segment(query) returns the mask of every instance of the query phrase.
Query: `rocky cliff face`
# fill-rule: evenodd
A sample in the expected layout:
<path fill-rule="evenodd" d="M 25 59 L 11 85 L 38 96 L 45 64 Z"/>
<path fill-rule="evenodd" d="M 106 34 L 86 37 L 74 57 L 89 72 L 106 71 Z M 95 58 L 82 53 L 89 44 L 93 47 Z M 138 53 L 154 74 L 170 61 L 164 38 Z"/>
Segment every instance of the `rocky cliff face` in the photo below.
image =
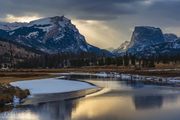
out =
<path fill-rule="evenodd" d="M 51 54 L 58 53 L 70 53 L 89 52 L 94 52 L 98 54 L 110 54 L 110 53 L 88 44 L 85 39 L 83 35 L 81 35 L 75 25 L 72 24 L 71 21 L 63 16 L 57 16 L 53 17 L 45 18 L 33 21 L 29 23 L 0 23 L 0 37 L 7 39 L 32 48 L 38 50 Z"/>
<path fill-rule="evenodd" d="M 176 35 L 172 33 L 166 33 L 165 35 L 164 33 L 164 38 L 166 42 L 176 42 L 174 41 L 178 39 L 177 35 Z"/>
<path fill-rule="evenodd" d="M 116 49 L 111 52 L 115 54 L 120 54 L 124 52 L 128 49 L 130 42 L 128 41 L 123 42 L 117 49 Z"/>
<path fill-rule="evenodd" d="M 138 26 L 140 27 L 135 27 L 131 40 L 129 47 L 129 48 L 133 47 L 146 46 L 153 45 L 165 42 L 165 40 L 162 32 L 160 28 L 148 27 L 146 27 L 142 26 L 144 27 Z"/>
<path fill-rule="evenodd" d="M 176 35 L 172 34 L 163 34 L 160 28 L 151 27 L 147 26 L 137 26 L 139 27 L 135 27 L 131 40 L 126 50 L 119 49 L 119 50 L 115 52 L 116 54 L 121 55 L 126 54 L 124 53 L 135 55 L 139 57 L 148 57 L 164 55 L 176 55 L 180 54 L 180 41 Z"/>

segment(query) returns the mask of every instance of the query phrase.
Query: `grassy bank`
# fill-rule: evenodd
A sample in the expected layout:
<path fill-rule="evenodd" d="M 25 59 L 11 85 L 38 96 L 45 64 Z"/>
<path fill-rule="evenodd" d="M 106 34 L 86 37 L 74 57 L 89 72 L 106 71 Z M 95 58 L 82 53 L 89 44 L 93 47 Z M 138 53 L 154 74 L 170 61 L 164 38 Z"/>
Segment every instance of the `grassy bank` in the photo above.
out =
<path fill-rule="evenodd" d="M 120 73 L 135 74 L 143 75 L 154 76 L 171 77 L 180 77 L 180 68 L 176 69 L 170 68 L 172 69 L 162 68 L 158 68 L 148 69 L 150 68 L 137 69 L 129 67 L 125 67 L 111 66 L 93 66 L 89 67 L 85 67 L 75 68 L 71 68 L 53 69 L 20 69 L 8 71 L 1 71 L 0 73 L 0 77 L 9 77 L 22 78 L 24 79 L 40 77 L 45 76 L 45 77 L 50 76 L 49 73 L 56 73 L 73 72 L 87 72 L 91 73 L 104 72 L 116 72 Z"/>
<path fill-rule="evenodd" d="M 23 99 L 27 97 L 30 93 L 29 94 L 29 90 L 23 90 L 17 87 L 11 86 L 9 83 L 14 81 L 27 80 L 42 78 L 52 77 L 46 73 L 29 72 L 23 72 L 7 71 L 1 71 L 0 74 L 0 112 L 3 111 L 4 111 L 8 110 L 12 108 L 11 106 L 7 106 L 6 104 L 14 102 L 13 101 L 13 97 L 16 96 L 21 99 Z M 6 107 L 3 106 L 6 105 Z"/>
<path fill-rule="evenodd" d="M 0 71 L 0 83 L 8 83 L 19 80 L 29 80 L 41 78 L 55 77 L 56 76 L 49 73 L 57 73 L 74 72 L 87 72 L 91 73 L 106 72 L 114 72 L 128 74 L 134 74 L 150 76 L 170 77 L 180 77 L 180 69 L 175 69 L 171 68 L 171 69 L 164 68 L 160 68 L 146 69 L 147 68 L 142 69 L 138 69 L 127 67 L 108 66 L 107 66 L 93 66 L 91 67 L 70 68 L 54 69 L 19 69 L 4 71 Z"/>
<path fill-rule="evenodd" d="M 43 78 L 54 77 L 54 75 L 51 75 L 47 73 L 42 72 L 38 73 L 36 71 L 32 72 L 23 71 L 19 72 L 21 71 L 2 71 L 4 72 L 0 72 L 0 83 L 5 83 L 7 84 L 11 82 L 23 80 L 27 80 L 38 79 Z"/>
<path fill-rule="evenodd" d="M 1 82 L 0 87 L 0 106 L 3 106 L 9 103 L 12 103 L 13 101 L 13 97 L 16 96 L 21 99 L 23 99 L 27 97 L 30 93 L 29 90 L 25 89 L 27 90 L 23 90 L 17 87 L 12 86 L 9 84 L 4 84 L 6 83 L 2 84 Z"/>

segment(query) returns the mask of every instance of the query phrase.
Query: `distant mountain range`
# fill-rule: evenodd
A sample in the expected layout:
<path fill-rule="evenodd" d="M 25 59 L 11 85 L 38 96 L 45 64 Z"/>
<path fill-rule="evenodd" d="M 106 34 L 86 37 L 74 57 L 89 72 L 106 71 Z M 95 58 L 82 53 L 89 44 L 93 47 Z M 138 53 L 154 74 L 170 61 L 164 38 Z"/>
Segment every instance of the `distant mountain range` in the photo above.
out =
<path fill-rule="evenodd" d="M 0 37 L 4 40 L 8 40 L 5 42 L 16 43 L 24 47 L 30 48 L 34 50 L 40 51 L 44 53 L 50 54 L 63 53 L 70 53 L 77 54 L 83 52 L 89 53 L 93 53 L 99 55 L 105 55 L 110 56 L 112 55 L 109 51 L 101 49 L 87 43 L 84 36 L 80 34 L 78 30 L 75 25 L 72 24 L 70 20 L 63 16 L 54 16 L 56 17 L 52 17 L 40 19 L 26 23 L 20 23 L 14 22 L 16 23 L 11 23 L 1 22 L 0 25 Z"/>
<path fill-rule="evenodd" d="M 80 34 L 78 30 L 75 25 L 73 25 L 69 19 L 63 16 L 57 16 L 53 17 L 40 19 L 26 23 L 16 23 L 18 22 L 12 23 L 0 22 L 0 56 L 6 53 L 3 51 L 9 51 L 9 45 L 13 46 L 13 50 L 17 53 L 20 51 L 24 51 L 22 54 L 24 58 L 29 51 L 30 55 L 43 54 L 69 53 L 78 54 L 82 52 L 89 53 L 93 53 L 97 55 L 112 56 L 121 56 L 125 54 L 129 54 L 134 55 L 140 57 L 165 56 L 173 56 L 180 55 L 180 39 L 174 34 L 163 34 L 161 29 L 153 27 L 145 26 L 139 26 L 135 27 L 134 31 L 131 38 L 131 41 L 126 41 L 118 48 L 114 50 L 110 49 L 109 51 L 94 46 L 87 43 L 84 36 Z M 5 44 L 5 47 L 1 47 Z"/>
<path fill-rule="evenodd" d="M 135 28 L 131 38 L 131 41 L 125 41 L 122 45 L 121 43 L 120 47 L 114 50 L 113 53 L 114 54 L 118 56 L 121 56 L 125 54 L 129 54 L 134 55 L 141 58 L 148 58 L 154 56 L 167 56 L 171 57 L 175 56 L 180 55 L 180 38 L 179 38 L 174 34 L 163 34 L 161 29 L 159 28 L 152 27 L 146 26 L 137 26 Z"/>

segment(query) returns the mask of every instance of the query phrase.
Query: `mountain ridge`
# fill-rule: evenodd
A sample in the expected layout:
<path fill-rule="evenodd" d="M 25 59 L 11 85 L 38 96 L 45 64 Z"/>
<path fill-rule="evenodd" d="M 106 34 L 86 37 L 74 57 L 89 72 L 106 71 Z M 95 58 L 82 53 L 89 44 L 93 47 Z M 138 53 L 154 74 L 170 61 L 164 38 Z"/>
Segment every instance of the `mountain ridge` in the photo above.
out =
<path fill-rule="evenodd" d="M 28 23 L 16 23 L 18 22 L 12 23 L 0 23 L 0 37 L 7 39 L 10 41 L 18 42 L 18 43 L 32 48 L 49 54 L 64 53 L 71 53 L 75 54 L 83 52 L 87 52 L 92 53 L 99 55 L 111 55 L 111 53 L 107 51 L 94 46 L 86 42 L 85 38 L 79 31 L 74 24 L 71 23 L 71 20 L 63 16 L 57 16 L 53 17 L 43 18 L 36 20 L 32 21 Z"/>
<path fill-rule="evenodd" d="M 168 34 L 170 33 L 163 34 L 162 30 L 159 28 L 147 26 L 137 26 L 135 28 L 131 38 L 131 41 L 124 47 L 128 48 L 126 49 L 125 50 L 120 47 L 122 49 L 116 49 L 114 52 L 115 55 L 120 56 L 124 55 L 125 54 L 129 54 L 134 55 L 141 58 L 149 58 L 154 56 L 158 57 L 159 56 L 173 56 L 180 55 L 180 39 L 174 34 Z"/>

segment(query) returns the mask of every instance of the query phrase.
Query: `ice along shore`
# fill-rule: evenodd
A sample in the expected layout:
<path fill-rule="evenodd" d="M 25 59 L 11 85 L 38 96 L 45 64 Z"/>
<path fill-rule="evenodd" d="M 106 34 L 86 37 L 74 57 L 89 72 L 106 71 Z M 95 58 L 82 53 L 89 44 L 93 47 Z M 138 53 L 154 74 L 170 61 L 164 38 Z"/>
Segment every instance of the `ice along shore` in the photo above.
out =
<path fill-rule="evenodd" d="M 61 100 L 72 99 L 82 97 L 95 92 L 100 91 L 98 90 L 102 89 L 90 83 L 86 82 L 70 80 L 66 80 L 57 78 L 46 78 L 48 79 L 43 79 L 20 81 L 9 83 L 13 86 L 16 86 L 22 89 L 27 89 L 29 90 L 31 95 L 26 98 L 23 102 L 23 105 L 34 104 L 36 104 L 46 102 L 56 101 Z"/>

